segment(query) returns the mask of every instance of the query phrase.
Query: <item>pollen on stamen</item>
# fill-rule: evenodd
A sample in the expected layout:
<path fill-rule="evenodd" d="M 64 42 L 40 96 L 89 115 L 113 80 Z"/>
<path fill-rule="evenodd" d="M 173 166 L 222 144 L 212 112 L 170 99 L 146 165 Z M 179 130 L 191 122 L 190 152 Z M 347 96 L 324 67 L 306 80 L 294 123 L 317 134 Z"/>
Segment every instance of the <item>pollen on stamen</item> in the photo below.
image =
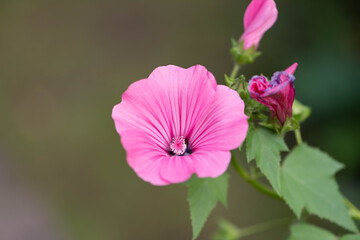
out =
<path fill-rule="evenodd" d="M 170 148 L 173 154 L 177 155 L 179 156 L 184 154 L 187 148 L 187 145 L 184 137 L 182 136 L 178 137 L 176 137 L 172 138 L 172 140 L 170 144 Z"/>

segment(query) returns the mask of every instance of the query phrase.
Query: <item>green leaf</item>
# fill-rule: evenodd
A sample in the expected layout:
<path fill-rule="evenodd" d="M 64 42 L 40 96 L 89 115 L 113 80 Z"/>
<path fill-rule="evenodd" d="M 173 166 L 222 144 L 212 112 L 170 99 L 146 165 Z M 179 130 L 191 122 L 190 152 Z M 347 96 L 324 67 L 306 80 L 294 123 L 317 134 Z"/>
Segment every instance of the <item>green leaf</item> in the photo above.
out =
<path fill-rule="evenodd" d="M 285 160 L 281 170 L 281 194 L 284 199 L 297 216 L 299 218 L 304 207 L 308 212 L 335 223 L 351 231 L 357 231 L 356 226 L 349 215 L 342 196 L 338 190 L 338 186 L 334 178 L 334 174 L 344 166 L 333 159 L 327 154 L 305 144 L 301 144 L 293 149 L 293 151 L 289 154 Z"/>
<path fill-rule="evenodd" d="M 279 193 L 281 188 L 280 179 L 280 164 L 281 160 L 280 151 L 289 151 L 283 139 L 277 134 L 263 128 L 253 128 L 248 131 L 248 134 L 246 140 L 247 151 L 246 152 L 248 162 L 255 158 L 257 166 L 259 167 L 261 171 L 267 178 L 275 190 Z"/>
<path fill-rule="evenodd" d="M 339 238 L 337 237 L 332 233 L 324 229 L 320 228 L 316 226 L 305 223 L 297 223 L 291 227 L 291 232 L 290 236 L 287 240 L 337 240 L 335 239 L 344 240 L 360 240 L 360 235 L 358 234 L 350 234 L 343 236 Z"/>
<path fill-rule="evenodd" d="M 192 222 L 193 232 L 193 239 L 197 238 L 208 216 L 216 205 L 218 201 L 222 202 L 227 207 L 227 199 L 228 179 L 229 175 L 226 173 L 221 176 L 217 178 L 198 178 L 194 175 L 187 183 L 189 188 L 188 195 L 188 200 L 190 207 L 190 213 Z"/>
<path fill-rule="evenodd" d="M 346 235 L 340 238 L 339 240 L 360 240 L 360 234 L 348 234 L 350 235 Z"/>
<path fill-rule="evenodd" d="M 299 223 L 294 225 L 291 227 L 291 232 L 290 236 L 287 240 L 335 240 L 337 239 L 335 235 L 328 231 L 312 225 L 303 223 Z"/>

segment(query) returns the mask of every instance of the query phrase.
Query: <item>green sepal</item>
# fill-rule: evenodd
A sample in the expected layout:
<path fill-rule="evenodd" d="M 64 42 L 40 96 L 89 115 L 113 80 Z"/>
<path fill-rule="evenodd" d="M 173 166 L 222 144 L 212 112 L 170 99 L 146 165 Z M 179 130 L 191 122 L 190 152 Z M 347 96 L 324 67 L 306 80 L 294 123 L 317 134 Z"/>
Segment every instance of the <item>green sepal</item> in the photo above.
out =
<path fill-rule="evenodd" d="M 243 74 L 238 77 L 238 78 L 240 82 L 246 82 L 246 79 L 244 75 Z"/>
<path fill-rule="evenodd" d="M 222 219 L 218 222 L 219 230 L 213 235 L 211 239 L 214 240 L 236 240 L 240 238 L 241 236 L 241 235 L 238 228 L 233 224 L 226 220 Z"/>
<path fill-rule="evenodd" d="M 280 132 L 283 133 L 290 131 L 293 131 L 300 128 L 300 125 L 298 121 L 293 117 L 291 118 L 287 118 L 287 119 L 282 127 Z"/>
<path fill-rule="evenodd" d="M 237 90 L 240 96 L 243 100 L 246 103 L 250 98 L 251 100 L 250 93 L 248 91 L 248 82 L 247 84 L 246 79 L 244 75 L 240 75 L 238 79 L 239 79 L 239 85 L 242 85 L 237 89 L 239 90 Z"/>
<path fill-rule="evenodd" d="M 226 85 L 232 89 L 238 92 L 241 98 L 242 98 L 246 106 L 246 102 L 250 99 L 250 95 L 247 89 L 248 85 L 248 84 L 244 75 L 243 74 L 236 78 L 232 78 L 225 74 L 224 76 Z"/>
<path fill-rule="evenodd" d="M 310 116 L 311 112 L 311 111 L 310 107 L 304 105 L 297 100 L 295 99 L 292 107 L 293 117 L 298 123 L 300 123 L 304 121 Z"/>
<path fill-rule="evenodd" d="M 232 87 L 235 83 L 235 79 L 231 78 L 227 75 L 225 74 L 224 76 L 226 85 L 230 87 Z"/>
<path fill-rule="evenodd" d="M 232 46 L 230 50 L 231 55 L 232 55 L 235 62 L 240 65 L 249 64 L 253 63 L 257 57 L 261 55 L 261 52 L 257 51 L 256 52 L 255 45 L 245 50 L 244 47 L 244 42 L 243 40 L 239 42 L 232 38 L 231 40 Z"/>

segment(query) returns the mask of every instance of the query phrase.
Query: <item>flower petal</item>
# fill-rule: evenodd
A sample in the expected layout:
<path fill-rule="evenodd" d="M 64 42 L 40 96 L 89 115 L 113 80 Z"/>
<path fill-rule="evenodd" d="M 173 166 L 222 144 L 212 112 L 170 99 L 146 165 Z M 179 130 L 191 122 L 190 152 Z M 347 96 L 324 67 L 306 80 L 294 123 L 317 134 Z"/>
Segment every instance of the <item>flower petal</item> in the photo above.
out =
<path fill-rule="evenodd" d="M 237 92 L 225 86 L 218 85 L 216 97 L 213 103 L 210 107 L 208 111 L 199 122 L 189 138 L 189 145 L 194 151 L 198 149 L 204 149 L 213 151 L 216 150 L 230 150 L 239 147 L 244 140 L 246 136 L 248 128 L 247 116 L 244 113 L 244 104 Z"/>
<path fill-rule="evenodd" d="M 274 0 L 253 0 L 248 6 L 245 13 L 244 18 L 244 32 L 241 37 L 244 41 L 244 48 L 247 49 L 254 45 L 255 45 L 256 49 L 263 35 L 276 21 L 278 13 Z"/>
<path fill-rule="evenodd" d="M 294 63 L 284 71 L 291 75 L 295 75 L 294 74 L 298 66 L 298 63 L 296 62 Z"/>
<path fill-rule="evenodd" d="M 142 132 L 135 130 L 128 131 L 122 132 L 121 141 L 126 151 L 127 155 L 127 161 L 130 166 L 136 173 L 142 179 L 155 185 L 166 185 L 170 183 L 160 177 L 159 169 L 162 161 L 166 160 L 170 156 L 165 152 L 160 147 L 156 146 L 156 143 L 152 137 L 144 132 Z"/>
<path fill-rule="evenodd" d="M 154 79 L 158 81 L 162 84 L 168 84 L 171 79 L 175 80 L 180 82 L 184 85 L 187 84 L 193 80 L 197 79 L 204 84 L 210 84 L 215 91 L 217 87 L 217 83 L 215 78 L 204 66 L 200 65 L 196 65 L 186 69 L 173 65 L 168 65 L 166 66 L 162 66 L 158 67 L 149 75 L 148 79 Z"/>
<path fill-rule="evenodd" d="M 213 75 L 202 66 L 198 65 L 185 69 L 172 65 L 156 68 L 150 75 L 148 79 L 155 82 L 157 87 L 162 89 L 161 95 L 157 93 L 156 98 L 166 106 L 167 112 L 167 117 L 172 124 L 172 128 L 170 130 L 170 135 L 173 137 L 183 136 L 187 138 L 189 133 L 204 114 L 215 98 L 216 85 L 216 81 Z"/>
<path fill-rule="evenodd" d="M 160 170 L 160 174 L 163 179 L 171 183 L 178 183 L 183 182 L 189 179 L 193 173 L 194 171 L 193 167 L 192 166 L 192 160 L 190 156 L 172 156 L 161 162 Z"/>
<path fill-rule="evenodd" d="M 139 177 L 145 181 L 157 186 L 162 186 L 172 184 L 160 177 L 159 170 L 161 165 L 164 160 L 165 162 L 164 158 L 160 159 L 151 159 L 150 157 L 149 161 L 151 161 L 151 164 L 147 165 L 147 167 L 136 173 Z"/>
<path fill-rule="evenodd" d="M 230 151 L 209 151 L 202 150 L 195 152 L 191 155 L 194 170 L 196 173 L 198 177 L 212 177 L 214 178 L 219 176 L 223 174 L 226 170 L 227 169 L 231 159 L 231 155 Z"/>
<path fill-rule="evenodd" d="M 112 117 L 114 120 L 116 129 L 121 137 L 123 131 L 138 130 L 151 135 L 158 145 L 162 147 L 165 151 L 168 147 L 168 143 L 171 138 L 169 128 L 171 128 L 170 119 L 168 119 L 166 111 L 164 110 L 165 106 L 156 98 L 156 94 L 161 94 L 159 91 L 159 87 L 152 81 L 145 79 L 132 83 L 122 96 L 122 102 L 114 107 L 112 113 Z"/>
<path fill-rule="evenodd" d="M 285 123 L 287 117 L 292 117 L 292 107 L 295 96 L 295 90 L 291 81 L 289 81 L 280 84 L 271 89 L 265 94 L 259 98 L 255 98 L 256 100 L 265 105 L 269 108 L 273 118 L 276 115 L 281 124 Z"/>

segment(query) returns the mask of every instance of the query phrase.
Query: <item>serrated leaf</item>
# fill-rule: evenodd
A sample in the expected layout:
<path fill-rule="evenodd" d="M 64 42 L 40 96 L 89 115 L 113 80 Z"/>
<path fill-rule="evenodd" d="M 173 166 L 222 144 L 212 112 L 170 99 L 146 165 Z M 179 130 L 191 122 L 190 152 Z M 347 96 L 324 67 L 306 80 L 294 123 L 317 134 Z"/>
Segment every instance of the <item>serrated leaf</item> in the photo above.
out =
<path fill-rule="evenodd" d="M 290 236 L 287 240 L 335 240 L 337 239 L 335 235 L 328 231 L 312 225 L 304 223 L 300 223 L 293 225 L 291 228 L 291 232 Z"/>
<path fill-rule="evenodd" d="M 283 139 L 279 135 L 268 130 L 263 128 L 253 128 L 248 131 L 248 134 L 246 140 L 246 145 L 247 147 L 246 152 L 248 163 L 253 159 L 256 159 L 256 163 L 261 171 L 267 178 L 275 190 L 279 193 L 281 188 L 280 175 L 280 164 L 281 160 L 280 151 L 289 151 Z"/>
<path fill-rule="evenodd" d="M 187 182 L 189 188 L 188 195 L 188 200 L 190 208 L 190 212 L 192 224 L 193 232 L 193 239 L 196 239 L 201 231 L 208 216 L 216 205 L 218 201 L 222 202 L 227 207 L 227 199 L 228 179 L 229 175 L 226 173 L 221 176 L 217 178 L 198 178 L 194 176 Z"/>
<path fill-rule="evenodd" d="M 338 186 L 334 178 L 334 174 L 344 166 L 333 159 L 327 154 L 305 144 L 301 144 L 293 149 L 293 151 L 289 154 L 285 160 L 281 170 L 281 194 L 284 199 L 297 216 L 299 218 L 303 209 L 305 209 L 310 213 L 326 219 L 339 225 L 351 231 L 357 231 L 356 226 L 349 215 L 341 195 L 338 189 Z"/>

